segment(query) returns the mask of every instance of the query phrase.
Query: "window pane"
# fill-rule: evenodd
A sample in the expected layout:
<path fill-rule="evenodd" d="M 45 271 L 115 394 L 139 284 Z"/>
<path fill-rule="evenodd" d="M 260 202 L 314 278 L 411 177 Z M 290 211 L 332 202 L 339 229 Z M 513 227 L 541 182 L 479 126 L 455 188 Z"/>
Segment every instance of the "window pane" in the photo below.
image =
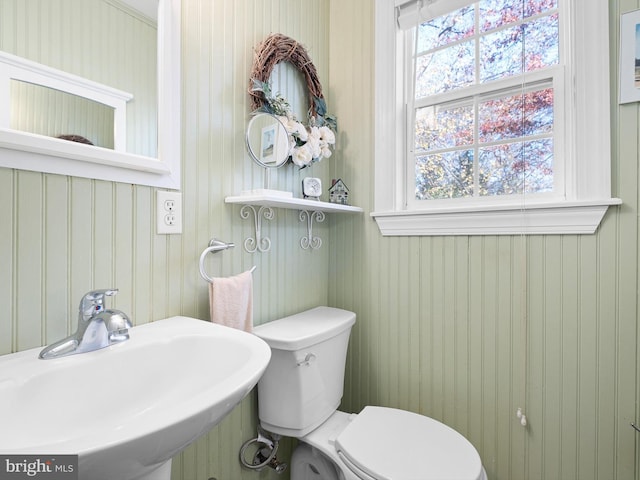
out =
<path fill-rule="evenodd" d="M 493 29 L 521 21 L 534 15 L 542 14 L 549 11 L 557 8 L 557 0 L 481 0 L 479 3 L 479 23 L 481 32 L 487 32 Z"/>
<path fill-rule="evenodd" d="M 421 156 L 416 158 L 416 188 L 415 195 L 417 200 L 469 197 L 473 195 L 473 150 L 465 150 L 438 154 Z"/>
<path fill-rule="evenodd" d="M 542 13 L 552 10 L 557 9 L 557 0 L 527 0 L 525 3 L 525 18 Z"/>
<path fill-rule="evenodd" d="M 479 195 L 484 196 L 509 195 L 527 193 L 541 193 L 553 191 L 553 142 L 550 138 L 520 143 L 514 143 L 488 147 L 479 150 L 479 176 L 480 187 Z"/>
<path fill-rule="evenodd" d="M 532 22 L 525 24 L 525 63 L 527 71 L 534 71 L 549 66 L 558 64 L 559 60 L 559 35 L 558 14 L 552 15 L 540 18 Z"/>
<path fill-rule="evenodd" d="M 520 74 L 522 71 L 522 56 L 523 52 L 522 41 L 522 25 L 516 26 L 497 31 L 480 38 L 480 83 L 485 83 L 494 80 Z"/>
<path fill-rule="evenodd" d="M 416 152 L 450 148 L 454 147 L 473 144 L 474 134 L 473 130 L 474 122 L 474 114 L 472 105 L 447 108 L 436 106 L 421 108 L 417 110 L 415 124 L 415 148 Z"/>
<path fill-rule="evenodd" d="M 474 32 L 475 22 L 475 10 L 473 6 L 468 6 L 444 16 L 440 17 L 424 23 L 418 27 L 418 39 L 417 52 L 424 52 L 472 36 Z"/>
<path fill-rule="evenodd" d="M 499 30 L 481 37 L 480 42 L 480 82 L 483 83 L 505 77 L 521 74 L 524 65 L 527 71 L 532 71 L 557 64 L 559 60 L 559 37 L 558 16 L 556 14 L 539 18 L 531 22 Z M 523 31 L 525 33 L 523 47 Z"/>
<path fill-rule="evenodd" d="M 523 0 L 480 0 L 479 7 L 480 31 L 485 32 L 506 25 L 520 21 L 523 17 Z"/>
<path fill-rule="evenodd" d="M 549 134 L 553 134 L 553 88 L 549 88 L 520 95 L 513 95 L 481 102 L 479 106 L 479 143 L 486 143 L 525 136 Z"/>
<path fill-rule="evenodd" d="M 416 68 L 416 99 L 422 98 L 431 95 L 468 86 L 474 84 L 475 52 L 473 41 L 467 41 L 418 58 Z"/>

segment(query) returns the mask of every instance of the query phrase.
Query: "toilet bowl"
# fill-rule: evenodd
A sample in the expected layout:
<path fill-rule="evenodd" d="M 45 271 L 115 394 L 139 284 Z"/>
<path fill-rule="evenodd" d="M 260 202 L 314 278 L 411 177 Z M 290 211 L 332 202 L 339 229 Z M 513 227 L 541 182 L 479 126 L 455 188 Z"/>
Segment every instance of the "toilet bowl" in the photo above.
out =
<path fill-rule="evenodd" d="M 259 416 L 261 425 L 265 430 L 281 435 L 297 438 L 300 442 L 291 459 L 291 480 L 486 480 L 486 475 L 478 453 L 470 442 L 455 430 L 429 417 L 406 411 L 387 407 L 367 406 L 358 415 L 337 411 L 343 393 L 344 371 L 349 334 L 355 319 L 355 313 L 328 307 L 317 308 L 256 327 L 253 332 L 267 342 L 273 351 L 271 361 L 258 385 Z"/>
<path fill-rule="evenodd" d="M 462 435 L 447 426 L 428 417 L 390 408 L 367 406 L 357 415 L 337 411 L 319 427 L 301 439 L 291 459 L 291 480 L 467 480 L 487 480 L 477 451 Z"/>

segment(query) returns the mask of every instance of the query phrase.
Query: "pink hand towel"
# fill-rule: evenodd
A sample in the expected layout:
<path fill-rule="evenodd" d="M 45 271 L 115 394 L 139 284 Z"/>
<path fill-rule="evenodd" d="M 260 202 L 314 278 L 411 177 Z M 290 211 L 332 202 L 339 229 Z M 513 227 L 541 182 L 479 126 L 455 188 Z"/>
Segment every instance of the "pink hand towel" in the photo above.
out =
<path fill-rule="evenodd" d="M 252 275 L 251 270 L 228 278 L 214 278 L 209 287 L 210 311 L 210 317 L 212 322 L 249 332 L 252 332 L 253 322 L 253 312 Z"/>

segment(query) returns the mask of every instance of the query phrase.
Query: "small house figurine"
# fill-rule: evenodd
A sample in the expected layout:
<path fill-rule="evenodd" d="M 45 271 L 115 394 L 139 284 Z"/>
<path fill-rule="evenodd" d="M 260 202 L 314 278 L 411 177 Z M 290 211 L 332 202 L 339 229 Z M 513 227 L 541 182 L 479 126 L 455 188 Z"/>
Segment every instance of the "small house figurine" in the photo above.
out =
<path fill-rule="evenodd" d="M 332 186 L 328 189 L 329 195 L 329 202 L 338 204 L 348 205 L 348 200 L 349 190 L 341 179 L 332 179 Z"/>

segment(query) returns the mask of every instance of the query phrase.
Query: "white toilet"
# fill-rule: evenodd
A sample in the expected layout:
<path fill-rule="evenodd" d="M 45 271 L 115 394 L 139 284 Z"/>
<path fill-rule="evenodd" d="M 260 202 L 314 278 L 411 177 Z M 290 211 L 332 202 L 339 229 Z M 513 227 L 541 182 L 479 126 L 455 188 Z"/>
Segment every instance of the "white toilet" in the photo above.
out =
<path fill-rule="evenodd" d="M 451 428 L 431 418 L 398 409 L 367 406 L 358 415 L 337 411 L 343 392 L 344 372 L 349 336 L 356 317 L 353 312 L 327 307 L 318 307 L 301 313 L 255 327 L 253 332 L 268 343 L 272 350 L 272 358 L 258 385 L 259 415 L 261 426 L 266 430 L 280 435 L 298 438 L 301 442 L 294 452 L 291 461 L 291 480 L 487 480 L 478 453 L 468 440 Z"/>

